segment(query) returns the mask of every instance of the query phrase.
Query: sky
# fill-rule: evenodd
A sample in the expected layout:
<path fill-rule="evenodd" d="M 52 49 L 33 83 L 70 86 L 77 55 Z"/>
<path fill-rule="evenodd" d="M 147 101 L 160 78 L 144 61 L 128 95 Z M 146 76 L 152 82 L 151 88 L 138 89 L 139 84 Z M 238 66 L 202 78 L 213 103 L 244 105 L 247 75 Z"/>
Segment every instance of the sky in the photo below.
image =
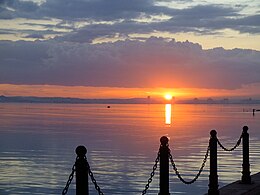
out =
<path fill-rule="evenodd" d="M 0 0 L 0 95 L 16 96 L 68 97 L 91 98 L 108 98 L 157 97 L 169 93 L 178 98 L 204 98 L 208 97 L 219 98 L 235 97 L 250 98 L 260 98 L 260 1 L 254 0 L 119 0 Z"/>

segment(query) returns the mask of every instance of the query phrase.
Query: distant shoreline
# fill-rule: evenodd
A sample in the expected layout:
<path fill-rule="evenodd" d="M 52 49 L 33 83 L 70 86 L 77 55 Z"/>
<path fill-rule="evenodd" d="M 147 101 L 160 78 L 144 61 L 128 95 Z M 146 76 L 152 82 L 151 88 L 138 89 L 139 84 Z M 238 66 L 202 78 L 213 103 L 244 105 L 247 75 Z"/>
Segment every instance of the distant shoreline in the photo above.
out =
<path fill-rule="evenodd" d="M 232 100 L 224 99 L 218 99 L 214 100 L 210 98 L 211 99 L 196 99 L 198 98 L 187 100 L 180 100 L 168 101 L 163 99 L 149 98 L 139 98 L 117 99 L 87 99 L 77 98 L 55 97 L 44 97 L 22 96 L 2 96 L 4 95 L 0 96 L 0 103 L 43 103 L 76 104 L 165 104 L 169 103 L 178 104 L 260 104 L 260 100 L 256 99 L 256 100 L 250 98 L 248 99 L 230 99 Z"/>

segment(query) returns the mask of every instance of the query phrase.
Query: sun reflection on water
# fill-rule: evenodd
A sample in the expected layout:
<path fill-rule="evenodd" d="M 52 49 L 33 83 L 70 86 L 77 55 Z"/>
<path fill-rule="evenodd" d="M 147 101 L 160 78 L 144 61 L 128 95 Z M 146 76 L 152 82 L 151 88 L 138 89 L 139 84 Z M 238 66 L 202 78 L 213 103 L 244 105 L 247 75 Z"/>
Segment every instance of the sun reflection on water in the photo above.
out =
<path fill-rule="evenodd" d="M 173 105 L 169 104 L 165 104 L 165 124 L 170 126 L 171 124 L 171 113 L 172 115 L 171 110 L 172 112 L 171 106 Z"/>

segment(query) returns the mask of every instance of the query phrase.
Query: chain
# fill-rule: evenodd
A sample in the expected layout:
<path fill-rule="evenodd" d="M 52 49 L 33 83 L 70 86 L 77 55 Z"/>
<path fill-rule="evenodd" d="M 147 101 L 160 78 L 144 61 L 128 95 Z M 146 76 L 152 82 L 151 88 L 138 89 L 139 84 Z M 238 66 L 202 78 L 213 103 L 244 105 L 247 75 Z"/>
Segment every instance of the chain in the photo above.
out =
<path fill-rule="evenodd" d="M 229 149 L 223 146 L 219 140 L 218 138 L 217 141 L 220 147 L 225 151 L 232 151 L 238 147 L 240 145 L 242 137 L 243 137 L 243 135 L 242 133 L 236 144 L 233 148 Z"/>
<path fill-rule="evenodd" d="M 154 174 L 155 176 L 155 172 L 157 168 L 157 166 L 159 161 L 160 151 L 159 151 L 156 158 L 155 163 L 153 167 L 153 169 L 150 175 L 150 179 L 149 177 L 148 182 L 145 186 L 145 188 L 142 192 L 142 195 L 146 194 L 150 184 L 151 184 Z"/>
<path fill-rule="evenodd" d="M 90 168 L 90 166 L 87 160 L 86 158 L 86 160 L 87 164 L 90 178 L 91 178 L 93 185 L 94 183 L 95 188 L 97 191 L 99 195 L 104 195 L 97 183 L 96 179 L 94 177 L 93 173 Z"/>
<path fill-rule="evenodd" d="M 97 183 L 95 178 L 94 177 L 93 173 L 90 168 L 89 164 L 86 158 L 87 157 L 84 157 L 86 161 L 89 173 L 89 175 L 94 185 L 96 190 L 98 191 L 99 195 L 104 195 L 101 190 Z M 66 195 L 68 191 L 70 185 L 73 179 L 75 171 L 76 171 L 76 165 L 74 164 L 72 168 L 72 171 L 67 182 L 65 187 L 62 192 L 62 195 Z M 78 158 L 77 156 L 77 158 L 76 161 Z"/>
<path fill-rule="evenodd" d="M 62 192 L 62 195 L 66 195 L 68 191 L 70 185 L 73 179 L 76 166 L 75 168 L 75 163 L 72 168 L 72 171 L 70 175 L 69 174 L 69 178 L 67 182 L 65 187 Z"/>
<path fill-rule="evenodd" d="M 185 184 L 191 184 L 195 182 L 198 178 L 203 170 L 203 169 L 205 165 L 209 154 L 210 149 L 209 145 L 208 147 L 204 158 L 200 169 L 197 175 L 190 181 L 185 181 L 180 174 L 177 168 L 173 159 L 173 156 L 172 156 L 169 148 L 169 156 L 173 169 L 175 172 L 178 178 Z"/>

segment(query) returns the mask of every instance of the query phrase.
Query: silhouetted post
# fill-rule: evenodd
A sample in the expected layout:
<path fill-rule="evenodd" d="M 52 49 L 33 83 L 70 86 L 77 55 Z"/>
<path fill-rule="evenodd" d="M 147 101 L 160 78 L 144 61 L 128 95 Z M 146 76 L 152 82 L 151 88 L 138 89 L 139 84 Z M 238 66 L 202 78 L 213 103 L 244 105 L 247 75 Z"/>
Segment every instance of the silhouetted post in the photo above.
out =
<path fill-rule="evenodd" d="M 249 157 L 249 135 L 247 131 L 248 131 L 248 127 L 246 126 L 244 126 L 243 129 L 243 160 L 242 169 L 243 167 L 242 174 L 242 183 L 246 184 L 250 184 L 251 182 L 250 170 Z"/>
<path fill-rule="evenodd" d="M 217 133 L 215 130 L 211 130 L 210 134 L 211 136 L 209 144 L 210 148 L 210 167 L 209 184 L 208 195 L 219 195 L 218 184 L 217 166 Z"/>
<path fill-rule="evenodd" d="M 84 146 L 78 146 L 76 149 L 77 159 L 75 164 L 76 168 L 76 195 L 89 195 L 88 182 L 88 172 L 89 172 L 88 168 L 88 164 L 86 160 L 86 156 L 87 150 Z"/>
<path fill-rule="evenodd" d="M 160 188 L 159 195 L 170 195 L 169 190 L 169 154 L 168 141 L 169 141 L 167 137 L 165 136 L 161 137 L 160 140 L 161 144 L 160 149 Z"/>

